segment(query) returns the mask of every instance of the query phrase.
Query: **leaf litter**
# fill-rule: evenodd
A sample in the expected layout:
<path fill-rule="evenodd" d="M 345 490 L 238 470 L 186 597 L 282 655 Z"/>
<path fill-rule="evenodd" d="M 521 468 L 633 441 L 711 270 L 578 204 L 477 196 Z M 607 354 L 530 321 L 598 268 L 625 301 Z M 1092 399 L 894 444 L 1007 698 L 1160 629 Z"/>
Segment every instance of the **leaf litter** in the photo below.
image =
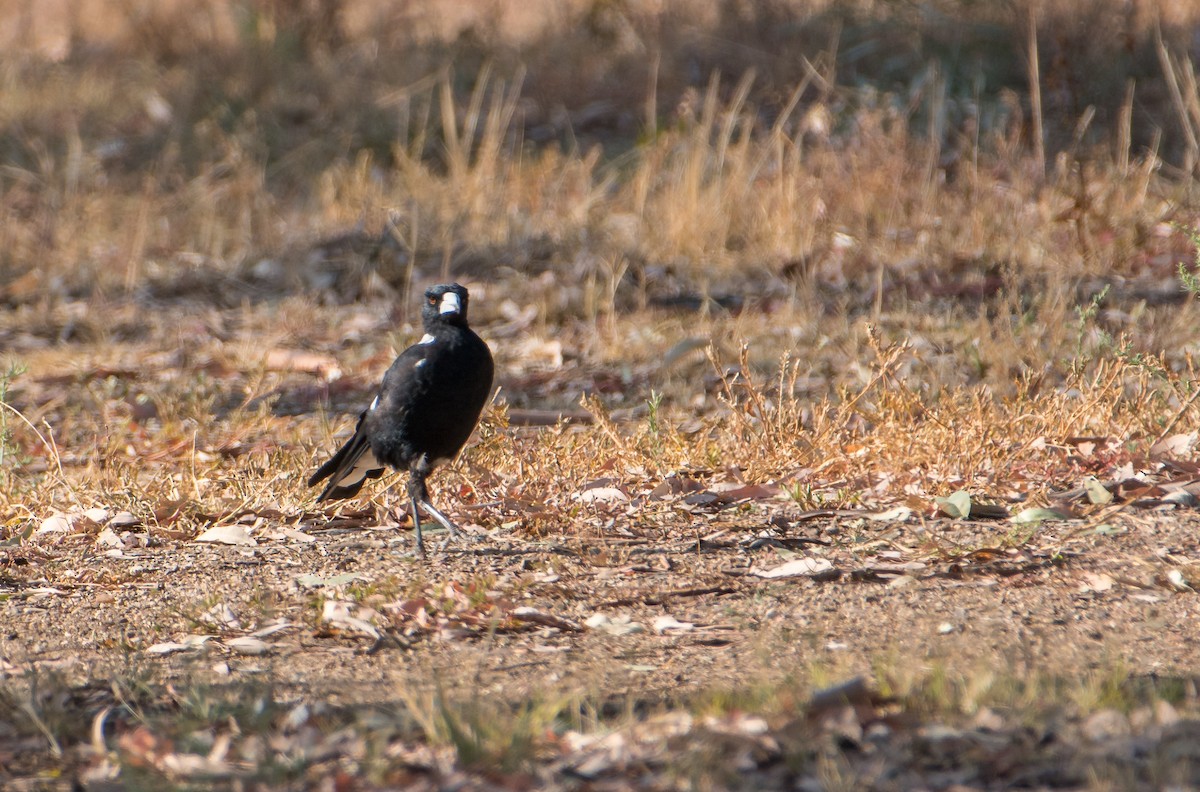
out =
<path fill-rule="evenodd" d="M 533 700 L 540 691 L 629 690 L 634 711 L 666 707 L 666 714 L 585 731 L 545 731 L 537 739 L 543 778 L 659 779 L 667 753 L 701 759 L 715 749 L 768 786 L 794 762 L 797 743 L 845 763 L 883 756 L 898 767 L 931 768 L 962 752 L 1006 768 L 1006 756 L 1037 756 L 1018 727 L 999 718 L 912 725 L 896 701 L 878 692 L 891 651 L 926 669 L 949 655 L 962 667 L 1002 665 L 1032 653 L 1051 667 L 1086 670 L 1100 651 L 1165 675 L 1186 667 L 1197 568 L 1194 439 L 1174 437 L 1140 455 L 1112 437 L 1021 436 L 1012 465 L 963 471 L 925 451 L 920 463 L 890 458 L 887 420 L 912 443 L 912 413 L 859 401 L 880 425 L 831 420 L 830 405 L 790 418 L 758 408 L 739 378 L 720 401 L 649 428 L 643 410 L 557 409 L 501 431 L 514 412 L 502 404 L 490 412 L 467 455 L 439 481 L 474 540 L 446 546 L 428 567 L 410 561 L 411 523 L 393 524 L 386 490 L 368 502 L 311 508 L 300 482 L 323 426 L 310 414 L 320 398 L 343 399 L 352 412 L 374 379 L 353 370 L 331 381 L 327 360 L 277 358 L 270 393 L 287 421 L 268 411 L 228 422 L 212 435 L 142 429 L 122 474 L 141 476 L 141 501 L 33 501 L 14 511 L 1 536 L 0 596 L 39 644 L 0 642 L 3 673 L 119 674 L 128 651 L 146 659 L 152 675 L 171 686 L 271 678 L 288 699 L 265 739 L 315 768 L 366 757 L 369 728 L 354 720 L 372 703 L 430 684 L 511 701 Z M 249 733 L 215 727 L 184 735 L 140 734 L 138 722 L 116 713 L 107 717 L 106 750 L 174 779 L 237 778 L 270 752 Z M 419 776 L 450 784 L 471 772 L 430 733 L 415 735 L 391 722 L 380 739 Z M 791 707 L 756 715 L 750 704 L 711 716 L 681 700 L 749 679 L 785 692 Z M 520 374 L 546 393 L 577 393 L 583 371 L 544 352 L 546 360 Z M 859 685 L 815 691 L 810 700 L 787 687 L 789 673 L 816 665 L 865 676 Z M 1179 734 L 1148 720 L 1128 731 L 1178 745 Z M 325 729 L 320 701 L 349 701 L 338 729 Z M 214 372 L 231 392 L 253 386 L 237 366 Z M 586 380 L 619 389 L 623 374 L 596 370 Z M 785 437 L 817 438 L 828 451 L 814 456 Z M 72 475 L 98 475 L 81 456 L 63 460 Z M 79 764 L 98 775 L 115 769 L 91 752 Z M 54 409 L 40 382 L 21 398 Z M 1059 734 L 1068 744 L 1083 728 L 1072 720 Z M 687 451 L 707 443 L 717 459 Z"/>

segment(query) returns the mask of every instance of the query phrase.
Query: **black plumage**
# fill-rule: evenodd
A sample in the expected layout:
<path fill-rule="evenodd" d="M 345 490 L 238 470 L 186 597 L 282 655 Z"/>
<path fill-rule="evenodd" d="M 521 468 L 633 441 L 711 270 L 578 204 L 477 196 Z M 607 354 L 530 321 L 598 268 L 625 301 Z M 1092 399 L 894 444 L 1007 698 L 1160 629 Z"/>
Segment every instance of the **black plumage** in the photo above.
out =
<path fill-rule="evenodd" d="M 424 557 L 419 510 L 423 509 L 456 536 L 456 525 L 430 503 L 426 479 L 437 465 L 452 460 L 467 441 L 493 388 L 494 363 L 487 344 L 467 326 L 468 290 L 456 283 L 435 285 L 425 292 L 422 316 L 426 336 L 402 352 L 387 371 L 375 401 L 360 415 L 354 434 L 339 451 L 310 477 L 309 486 L 328 480 L 317 501 L 355 497 L 367 479 L 380 478 L 386 466 L 409 473 L 408 491 L 416 536 L 417 556 Z"/>

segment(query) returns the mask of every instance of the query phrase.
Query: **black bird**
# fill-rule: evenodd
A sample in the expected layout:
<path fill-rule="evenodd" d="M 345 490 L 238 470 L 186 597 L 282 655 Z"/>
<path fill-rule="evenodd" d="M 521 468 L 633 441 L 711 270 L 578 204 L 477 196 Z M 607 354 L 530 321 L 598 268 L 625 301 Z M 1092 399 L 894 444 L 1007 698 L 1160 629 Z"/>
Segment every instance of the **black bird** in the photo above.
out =
<path fill-rule="evenodd" d="M 468 290 L 457 283 L 436 285 L 425 291 L 422 317 L 425 333 L 422 339 L 402 352 L 387 371 L 377 396 L 360 416 L 354 434 L 338 452 L 312 475 L 308 486 L 329 479 L 316 501 L 355 497 L 367 479 L 381 477 L 385 465 L 411 474 L 407 487 L 416 537 L 416 555 L 425 557 L 419 512 L 422 508 L 457 537 L 459 532 L 453 522 L 431 504 L 425 480 L 437 465 L 453 459 L 467 441 L 493 388 L 494 363 L 488 345 L 468 327 Z"/>

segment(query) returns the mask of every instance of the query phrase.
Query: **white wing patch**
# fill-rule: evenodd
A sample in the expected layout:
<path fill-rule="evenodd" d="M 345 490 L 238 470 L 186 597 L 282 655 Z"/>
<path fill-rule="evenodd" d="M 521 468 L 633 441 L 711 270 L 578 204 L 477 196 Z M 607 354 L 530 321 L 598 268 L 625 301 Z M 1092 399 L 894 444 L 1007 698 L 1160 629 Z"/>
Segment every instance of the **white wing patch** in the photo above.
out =
<path fill-rule="evenodd" d="M 354 467 L 338 480 L 337 486 L 342 487 L 353 486 L 363 481 L 369 473 L 382 467 L 375 458 L 369 447 L 355 463 Z"/>
<path fill-rule="evenodd" d="M 368 412 L 373 411 L 376 409 L 379 403 L 379 397 L 380 396 L 376 395 L 368 409 Z"/>
<path fill-rule="evenodd" d="M 422 337 L 417 343 L 421 345 L 427 345 L 433 343 L 435 339 L 433 335 L 426 333 Z"/>
<path fill-rule="evenodd" d="M 421 368 L 428 361 L 424 358 L 423 358 L 419 360 L 414 364 L 414 368 Z"/>

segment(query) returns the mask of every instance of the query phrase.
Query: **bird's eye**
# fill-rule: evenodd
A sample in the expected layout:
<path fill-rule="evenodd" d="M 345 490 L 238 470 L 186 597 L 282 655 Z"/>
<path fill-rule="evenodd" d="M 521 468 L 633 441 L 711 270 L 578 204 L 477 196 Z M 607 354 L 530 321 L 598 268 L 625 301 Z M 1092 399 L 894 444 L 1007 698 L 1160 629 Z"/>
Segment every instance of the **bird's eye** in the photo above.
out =
<path fill-rule="evenodd" d="M 438 301 L 436 297 L 430 295 L 427 299 L 428 304 L 432 305 L 436 305 Z"/>

